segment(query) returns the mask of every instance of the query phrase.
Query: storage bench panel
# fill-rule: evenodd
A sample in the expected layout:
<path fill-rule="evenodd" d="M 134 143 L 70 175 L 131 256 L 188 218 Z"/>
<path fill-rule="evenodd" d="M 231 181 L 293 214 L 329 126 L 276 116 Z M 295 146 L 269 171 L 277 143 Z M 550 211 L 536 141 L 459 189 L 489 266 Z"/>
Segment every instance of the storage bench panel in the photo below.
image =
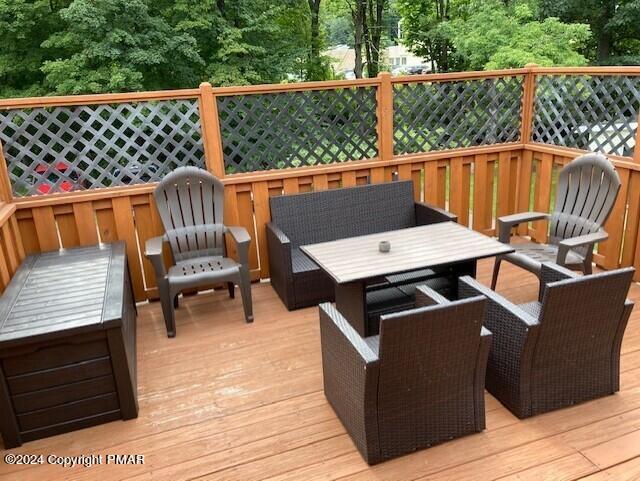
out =
<path fill-rule="evenodd" d="M 116 393 L 112 392 L 106 394 L 68 403 L 53 407 L 38 410 L 18 415 L 18 422 L 22 431 L 27 431 L 76 420 L 117 410 L 119 409 L 119 405 Z"/>
<path fill-rule="evenodd" d="M 11 396 L 18 394 L 30 392 L 103 376 L 112 373 L 111 361 L 108 355 L 101 358 L 85 361 L 69 365 L 31 373 L 27 373 L 7 378 Z"/>
<path fill-rule="evenodd" d="M 12 396 L 13 405 L 17 414 L 55 406 L 70 402 L 81 400 L 89 396 L 111 393 L 116 391 L 114 380 L 112 374 L 90 379 L 27 393 L 19 394 Z"/>
<path fill-rule="evenodd" d="M 20 435 L 21 441 L 25 442 L 65 433 L 98 425 L 109 422 L 120 420 L 122 417 L 120 410 L 113 411 L 68 422 L 53 425 L 38 429 L 22 432 Z"/>
<path fill-rule="evenodd" d="M 73 344 L 66 342 L 50 346 L 44 345 L 33 352 L 6 358 L 2 360 L 5 375 L 12 376 L 30 372 L 64 366 L 82 361 L 104 357 L 109 355 L 108 346 L 104 339 L 78 344 Z"/>

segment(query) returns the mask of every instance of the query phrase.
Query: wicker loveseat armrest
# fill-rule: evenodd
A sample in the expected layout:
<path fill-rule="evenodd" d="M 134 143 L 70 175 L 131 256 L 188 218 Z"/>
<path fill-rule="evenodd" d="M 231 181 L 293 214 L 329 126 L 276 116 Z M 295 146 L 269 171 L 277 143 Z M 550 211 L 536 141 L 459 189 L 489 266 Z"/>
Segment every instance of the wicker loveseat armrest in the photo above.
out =
<path fill-rule="evenodd" d="M 166 276 L 166 270 L 163 257 L 163 247 L 166 240 L 166 236 L 159 236 L 148 239 L 145 244 L 145 256 L 151 263 L 155 272 L 156 278 L 162 278 Z"/>
<path fill-rule="evenodd" d="M 428 225 L 443 222 L 457 222 L 457 216 L 441 208 L 422 202 L 415 202 L 416 225 Z"/>
<path fill-rule="evenodd" d="M 550 214 L 539 212 L 524 212 L 500 217 L 497 219 L 498 225 L 499 240 L 504 243 L 509 243 L 510 236 L 512 228 L 522 223 L 531 221 L 547 219 Z"/>
<path fill-rule="evenodd" d="M 608 235 L 602 228 L 596 232 L 591 233 L 562 240 L 559 242 L 556 262 L 560 265 L 565 265 L 566 257 L 570 250 L 580 247 L 587 247 L 587 260 L 590 262 L 593 248 L 596 243 L 605 241 L 608 237 Z"/>
<path fill-rule="evenodd" d="M 251 238 L 247 231 L 244 227 L 236 226 L 227 226 L 226 231 L 230 236 L 235 244 L 238 253 L 238 257 L 240 264 L 248 265 L 249 261 L 249 247 L 251 242 Z"/>
<path fill-rule="evenodd" d="M 426 285 L 417 286 L 415 294 L 415 301 L 416 307 L 424 307 L 436 305 L 445 305 L 451 303 L 448 299 L 440 294 L 436 291 Z"/>
<path fill-rule="evenodd" d="M 277 240 L 278 243 L 284 246 L 290 245 L 290 240 L 286 234 L 277 226 L 274 223 L 270 222 L 266 224 L 268 236 L 270 234 L 273 240 Z"/>
<path fill-rule="evenodd" d="M 273 287 L 289 310 L 295 309 L 297 305 L 294 281 L 292 257 L 292 243 L 288 236 L 273 222 L 266 223 L 267 246 L 269 257 L 269 262 L 270 280 Z"/>
<path fill-rule="evenodd" d="M 270 222 L 266 224 L 267 241 L 269 254 L 270 266 L 277 267 L 278 271 L 285 273 L 288 279 L 290 276 L 292 266 L 291 259 L 291 240 L 274 224 Z"/>

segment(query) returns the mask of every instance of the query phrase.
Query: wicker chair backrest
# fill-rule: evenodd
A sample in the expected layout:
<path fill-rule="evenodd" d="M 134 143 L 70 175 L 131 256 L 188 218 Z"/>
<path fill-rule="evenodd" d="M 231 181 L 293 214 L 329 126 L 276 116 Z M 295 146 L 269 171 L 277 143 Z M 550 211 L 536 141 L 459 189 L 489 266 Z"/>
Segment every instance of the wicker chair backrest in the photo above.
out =
<path fill-rule="evenodd" d="M 590 383 L 602 373 L 595 374 L 594 370 L 604 369 L 605 374 L 611 372 L 611 362 L 615 362 L 612 354 L 615 338 L 622 335 L 620 331 L 626 298 L 634 272 L 633 267 L 591 275 L 576 277 L 546 284 L 542 298 L 542 304 L 531 364 L 532 382 L 531 391 L 535 393 L 533 410 L 545 409 L 545 402 L 556 402 L 559 395 L 558 391 L 562 390 L 568 399 L 580 398 L 576 393 L 592 391 Z"/>
<path fill-rule="evenodd" d="M 157 206 L 176 262 L 191 258 L 207 256 L 224 256 L 226 252 L 224 238 L 223 212 L 224 188 L 221 182 L 209 173 L 195 167 L 180 167 L 165 177 L 156 188 L 154 194 Z"/>
<path fill-rule="evenodd" d="M 578 236 L 595 232 L 601 228 L 611 212 L 621 185 L 620 179 L 611 162 L 602 154 L 590 153 L 579 157 L 568 164 L 561 170 L 558 180 L 555 208 L 550 220 L 550 231 L 549 242 L 555 244 L 564 239 Z M 575 250 L 584 255 L 587 251 L 585 247 Z"/>
<path fill-rule="evenodd" d="M 425 446 L 419 439 L 423 431 L 420 426 L 438 424 L 448 433 L 463 432 L 462 426 L 474 420 L 473 406 L 475 372 L 477 367 L 485 302 L 483 297 L 475 297 L 440 305 L 418 308 L 381 317 L 380 326 L 378 401 L 378 424 L 380 433 L 385 433 L 380 442 L 383 456 L 394 456 L 393 447 L 406 445 L 402 440 L 414 438 L 415 446 Z M 437 423 L 428 420 L 442 420 Z"/>
<path fill-rule="evenodd" d="M 405 228 L 415 226 L 415 211 L 413 185 L 411 181 L 394 182 L 368 185 L 289 195 L 270 197 L 271 219 L 289 238 L 293 247 L 314 243 Z"/>

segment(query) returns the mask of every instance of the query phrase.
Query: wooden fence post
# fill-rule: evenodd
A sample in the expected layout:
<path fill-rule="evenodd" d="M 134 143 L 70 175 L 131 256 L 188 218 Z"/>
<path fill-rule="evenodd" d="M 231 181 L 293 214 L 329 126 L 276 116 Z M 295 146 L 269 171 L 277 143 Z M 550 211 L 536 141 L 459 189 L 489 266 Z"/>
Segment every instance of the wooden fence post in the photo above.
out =
<path fill-rule="evenodd" d="M 535 101 L 536 79 L 536 75 L 535 71 L 538 66 L 537 64 L 528 64 L 524 67 L 529 71 L 525 74 L 523 92 L 521 118 L 521 134 L 520 138 L 522 143 L 529 143 L 531 140 L 532 132 L 533 114 Z"/>
<path fill-rule="evenodd" d="M 207 170 L 219 178 L 223 178 L 225 174 L 222 139 L 221 136 L 217 105 L 213 89 L 209 82 L 200 83 L 199 108 L 202 134 L 205 153 L 205 158 Z"/>
<path fill-rule="evenodd" d="M 12 186 L 10 180 L 7 163 L 3 153 L 3 147 L 0 141 L 0 200 L 7 203 L 12 202 L 13 198 L 12 190 Z"/>
<path fill-rule="evenodd" d="M 378 76 L 381 82 L 378 88 L 378 93 L 377 97 L 378 103 L 377 113 L 378 121 L 378 134 L 379 156 L 381 160 L 391 160 L 394 155 L 394 127 L 393 86 L 391 80 L 391 74 L 388 72 L 381 72 Z"/>

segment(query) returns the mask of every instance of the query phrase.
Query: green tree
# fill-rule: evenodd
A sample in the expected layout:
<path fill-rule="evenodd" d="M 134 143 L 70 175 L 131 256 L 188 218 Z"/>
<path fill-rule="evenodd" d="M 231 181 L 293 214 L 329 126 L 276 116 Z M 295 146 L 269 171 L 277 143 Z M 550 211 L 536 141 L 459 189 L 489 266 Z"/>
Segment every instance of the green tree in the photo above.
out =
<path fill-rule="evenodd" d="M 483 0 L 398 0 L 398 7 L 403 18 L 404 42 L 418 54 L 430 60 L 434 69 L 445 72 L 451 70 L 472 70 L 521 67 L 529 63 L 537 63 L 541 65 L 584 65 L 589 61 L 581 53 L 590 37 L 589 26 L 584 24 L 567 24 L 556 18 L 537 19 L 535 1 Z"/>
<path fill-rule="evenodd" d="M 67 94 L 107 92 L 178 87 L 195 80 L 193 66 L 202 64 L 202 60 L 198 53 L 195 39 L 188 34 L 176 32 L 163 18 L 151 15 L 147 4 L 142 0 L 76 0 L 59 13 L 66 29 L 50 36 L 42 45 L 65 53 L 58 59 L 44 62 L 42 69 L 45 75 L 45 83 L 54 93 Z"/>
<path fill-rule="evenodd" d="M 587 52 L 590 58 L 599 64 L 640 64 L 640 0 L 540 0 L 540 11 L 542 16 L 558 16 L 562 21 L 588 23 L 593 33 L 593 40 Z"/>
<path fill-rule="evenodd" d="M 288 73 L 301 72 L 301 77 L 306 77 L 310 44 L 309 8 L 306 0 L 236 0 L 232 2 L 221 0 L 204 2 L 200 0 L 161 0 L 162 4 L 154 3 L 171 25 L 180 32 L 187 33 L 196 39 L 199 52 L 205 63 L 202 73 L 202 80 L 207 79 L 216 85 L 237 85 L 279 82 L 286 78 Z"/>
<path fill-rule="evenodd" d="M 59 15 L 60 9 L 68 6 L 69 1 L 31 0 L 0 0 L 0 61 L 0 96 L 5 97 L 35 95 L 45 94 L 47 90 L 43 85 L 44 75 L 41 69 L 42 64 L 57 52 L 42 49 L 41 44 L 54 32 L 59 31 L 61 22 Z"/>
<path fill-rule="evenodd" d="M 464 62 L 456 53 L 453 43 L 454 30 L 451 25 L 451 19 L 465 19 L 468 15 L 469 6 L 467 1 L 463 0 L 397 0 L 397 8 L 402 18 L 403 38 L 403 43 L 418 55 L 427 59 L 431 62 L 432 71 L 447 72 L 453 70 L 464 70 Z"/>
<path fill-rule="evenodd" d="M 472 70 L 511 68 L 522 67 L 528 63 L 534 63 L 544 66 L 562 65 L 575 66 L 585 65 L 589 61 L 579 51 L 590 37 L 589 26 L 584 24 L 566 24 L 552 17 L 540 21 L 534 20 L 533 10 L 527 4 L 521 4 L 510 9 L 497 2 L 489 3 L 465 20 L 460 19 L 452 22 L 453 31 L 452 42 L 459 56 L 463 58 L 466 66 Z"/>
<path fill-rule="evenodd" d="M 345 45 L 353 46 L 354 39 L 353 38 L 353 26 L 350 17 L 342 16 L 332 16 L 324 20 L 325 28 L 327 32 L 327 41 L 330 46 Z"/>

